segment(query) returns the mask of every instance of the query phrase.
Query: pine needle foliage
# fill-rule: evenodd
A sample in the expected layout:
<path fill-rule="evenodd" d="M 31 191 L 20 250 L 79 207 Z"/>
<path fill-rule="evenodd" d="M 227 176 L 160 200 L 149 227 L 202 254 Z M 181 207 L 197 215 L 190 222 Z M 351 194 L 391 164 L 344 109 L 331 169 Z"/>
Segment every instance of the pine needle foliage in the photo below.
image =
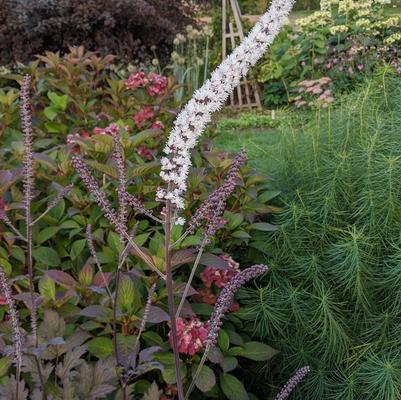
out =
<path fill-rule="evenodd" d="M 315 119 L 302 128 L 290 126 L 282 130 L 278 149 L 275 179 L 281 185 L 283 210 L 274 217 L 280 229 L 257 239 L 263 242 L 272 268 L 259 287 L 243 290 L 241 296 L 244 306 L 241 315 L 267 341 L 281 350 L 281 355 L 275 365 L 265 366 L 270 380 L 275 377 L 274 387 L 280 386 L 294 370 L 306 364 L 311 366 L 311 371 L 292 398 L 307 400 L 401 399 L 401 124 L 401 80 L 382 70 L 380 75 L 369 81 L 355 93 L 341 100 L 336 108 L 317 112 Z M 275 394 L 271 389 L 267 398 L 272 398 Z"/>

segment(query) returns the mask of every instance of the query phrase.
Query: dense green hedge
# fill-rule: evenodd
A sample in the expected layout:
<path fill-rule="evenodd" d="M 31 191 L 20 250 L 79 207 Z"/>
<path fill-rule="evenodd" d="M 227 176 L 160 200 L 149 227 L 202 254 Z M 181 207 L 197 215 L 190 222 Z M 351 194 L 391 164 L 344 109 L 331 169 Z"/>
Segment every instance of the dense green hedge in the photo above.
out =
<path fill-rule="evenodd" d="M 83 45 L 89 50 L 95 50 L 105 54 L 115 54 L 125 61 L 148 61 L 154 58 L 155 51 L 150 48 L 156 45 L 156 52 L 161 60 L 170 54 L 175 35 L 188 24 L 193 22 L 193 9 L 187 1 L 173 0 L 166 1 L 162 0 L 117 0 L 111 2 L 107 0 L 91 0 L 87 1 L 73 0 L 0 0 L 0 64 L 31 61 L 34 55 L 43 54 L 45 50 L 67 52 L 69 46 Z"/>

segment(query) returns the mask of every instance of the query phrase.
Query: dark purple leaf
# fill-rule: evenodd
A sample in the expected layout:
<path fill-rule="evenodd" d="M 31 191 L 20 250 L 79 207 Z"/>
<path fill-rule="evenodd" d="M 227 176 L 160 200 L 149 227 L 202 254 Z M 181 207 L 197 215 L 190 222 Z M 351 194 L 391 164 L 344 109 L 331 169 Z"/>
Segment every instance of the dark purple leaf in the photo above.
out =
<path fill-rule="evenodd" d="M 112 310 L 106 307 L 98 305 L 93 305 L 85 308 L 79 312 L 79 315 L 93 318 L 104 319 L 110 319 L 112 314 Z"/>
<path fill-rule="evenodd" d="M 175 284 L 174 285 L 174 295 L 180 297 L 183 295 L 186 284 L 184 281 L 183 283 Z M 188 297 L 198 293 L 197 292 L 192 286 L 191 287 L 190 285 L 187 296 Z"/>
<path fill-rule="evenodd" d="M 59 270 L 48 270 L 44 272 L 46 273 L 46 275 L 62 286 L 69 288 L 76 286 L 77 283 L 73 277 L 67 273 L 63 271 Z"/>
<path fill-rule="evenodd" d="M 194 261 L 196 257 L 194 249 L 182 249 L 184 250 L 180 250 L 173 253 L 171 262 L 173 267 L 181 265 L 190 263 Z"/>
<path fill-rule="evenodd" d="M 48 341 L 48 344 L 51 345 L 63 345 L 65 344 L 65 340 L 61 337 L 55 337 Z"/>
<path fill-rule="evenodd" d="M 1 186 L 13 183 L 16 180 L 22 176 L 22 168 L 17 168 L 19 169 L 9 170 L 0 170 L 0 182 Z"/>
<path fill-rule="evenodd" d="M 30 309 L 32 304 L 31 299 L 31 294 L 29 293 L 21 293 L 13 296 L 15 300 L 23 301 Z M 43 300 L 42 297 L 36 294 L 34 295 L 36 304 L 39 305 L 41 304 Z"/>
<path fill-rule="evenodd" d="M 149 362 L 154 360 L 154 353 L 160 351 L 161 349 L 161 347 L 157 346 L 152 346 L 148 348 L 146 348 L 139 353 L 139 361 L 140 363 Z"/>
<path fill-rule="evenodd" d="M 96 287 L 103 288 L 107 286 L 110 282 L 112 278 L 112 273 L 110 272 L 104 272 L 103 274 L 99 272 L 94 277 L 92 285 Z M 106 284 L 105 282 L 106 280 Z"/>
<path fill-rule="evenodd" d="M 167 321 L 169 320 L 169 316 L 165 311 L 158 307 L 154 306 L 150 306 L 149 314 L 147 320 L 147 322 L 154 323 L 158 323 L 162 322 Z"/>
<path fill-rule="evenodd" d="M 200 262 L 201 265 L 209 266 L 218 269 L 227 269 L 228 265 L 227 261 L 220 257 L 210 253 L 206 253 L 202 255 Z"/>

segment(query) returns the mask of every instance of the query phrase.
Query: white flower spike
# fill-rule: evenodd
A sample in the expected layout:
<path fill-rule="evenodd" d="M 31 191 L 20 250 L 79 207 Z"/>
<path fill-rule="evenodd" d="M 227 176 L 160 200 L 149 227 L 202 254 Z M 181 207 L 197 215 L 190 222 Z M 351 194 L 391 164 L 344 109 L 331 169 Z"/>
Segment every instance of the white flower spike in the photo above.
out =
<path fill-rule="evenodd" d="M 187 176 L 191 165 L 190 152 L 196 145 L 199 137 L 211 119 L 211 115 L 222 107 L 233 90 L 240 82 L 241 78 L 245 76 L 253 65 L 260 59 L 288 19 L 289 14 L 296 0 L 273 0 L 267 13 L 263 15 L 247 37 L 242 42 L 222 63 L 212 74 L 211 78 L 198 90 L 177 117 L 164 150 L 165 155 L 160 162 L 162 166 L 160 175 L 167 185 L 169 189 L 158 189 L 157 200 L 170 200 L 175 207 L 183 209 L 184 205 L 183 197 L 187 189 Z"/>

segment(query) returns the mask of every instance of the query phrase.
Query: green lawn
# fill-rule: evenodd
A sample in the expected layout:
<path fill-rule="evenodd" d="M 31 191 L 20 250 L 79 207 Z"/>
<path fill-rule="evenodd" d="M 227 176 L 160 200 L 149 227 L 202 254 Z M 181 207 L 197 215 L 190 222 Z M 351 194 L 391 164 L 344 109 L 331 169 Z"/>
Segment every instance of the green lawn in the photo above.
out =
<path fill-rule="evenodd" d="M 276 146 L 278 131 L 274 129 L 265 129 L 260 128 L 256 129 L 251 129 L 231 131 L 222 131 L 215 139 L 214 144 L 220 149 L 236 153 L 242 148 L 246 148 L 250 159 L 249 163 L 263 173 L 268 174 L 269 172 L 269 165 Z"/>

